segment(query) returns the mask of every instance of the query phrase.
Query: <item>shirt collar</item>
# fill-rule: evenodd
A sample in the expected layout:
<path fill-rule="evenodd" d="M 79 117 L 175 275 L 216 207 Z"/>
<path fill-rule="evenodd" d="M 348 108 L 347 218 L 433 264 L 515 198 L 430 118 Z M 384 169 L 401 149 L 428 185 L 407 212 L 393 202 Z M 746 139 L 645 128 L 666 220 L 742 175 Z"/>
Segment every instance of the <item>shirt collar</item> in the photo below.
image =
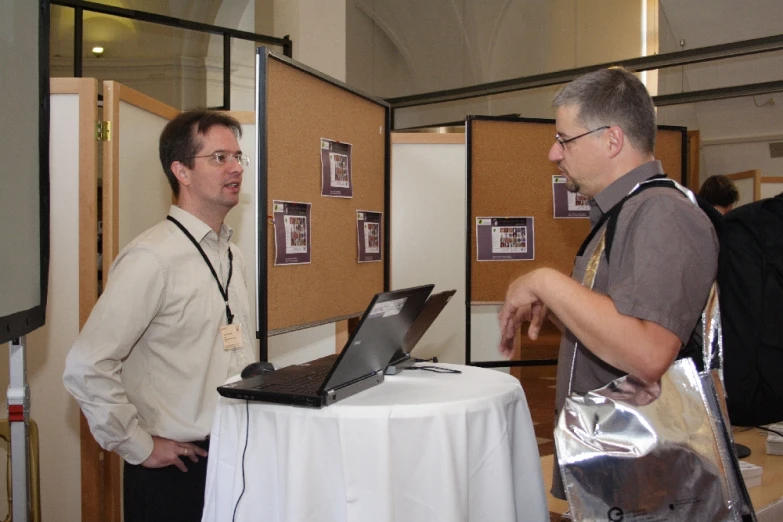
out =
<path fill-rule="evenodd" d="M 215 238 L 217 236 L 211 228 L 211 227 L 192 214 L 173 204 L 169 211 L 169 215 L 178 220 L 193 236 L 199 243 L 205 239 L 211 232 Z M 226 241 L 230 240 L 233 234 L 233 229 L 223 222 L 220 231 L 220 238 Z"/>
<path fill-rule="evenodd" d="M 628 194 L 637 184 L 646 180 L 655 175 L 664 174 L 661 162 L 657 160 L 653 160 L 637 167 L 613 182 L 596 196 L 595 195 L 594 201 L 601 213 L 605 213 Z"/>

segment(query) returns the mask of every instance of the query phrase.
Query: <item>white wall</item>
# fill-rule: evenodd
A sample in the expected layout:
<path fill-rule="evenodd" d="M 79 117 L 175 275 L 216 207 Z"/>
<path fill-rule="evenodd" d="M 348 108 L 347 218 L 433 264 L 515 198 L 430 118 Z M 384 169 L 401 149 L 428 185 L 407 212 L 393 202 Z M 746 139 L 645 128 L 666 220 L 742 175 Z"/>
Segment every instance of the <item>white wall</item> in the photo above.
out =
<path fill-rule="evenodd" d="M 778 176 L 783 175 L 783 158 L 771 158 L 769 151 L 769 141 L 737 142 L 728 142 L 712 143 L 708 141 L 702 144 L 701 182 L 711 175 L 720 174 L 727 174 L 755 169 L 760 171 L 761 176 Z M 783 136 L 777 140 L 783 142 Z M 780 100 L 783 104 L 783 95 Z"/>
<path fill-rule="evenodd" d="M 769 157 L 769 142 L 783 141 L 783 95 L 777 94 L 752 96 L 660 108 L 658 112 L 659 123 L 686 126 L 690 130 L 699 130 L 702 145 L 700 159 L 700 185 L 708 176 L 758 169 L 763 177 L 783 174 L 783 159 Z M 666 53 L 780 34 L 783 23 L 783 11 L 778 0 L 749 0 L 741 2 L 706 0 L 660 0 L 660 51 Z M 666 69 L 660 71 L 660 95 L 780 80 L 780 72 L 783 68 L 783 52 L 778 51 Z"/>
<path fill-rule="evenodd" d="M 465 144 L 396 144 L 392 145 L 391 179 L 391 288 L 396 289 L 431 283 L 436 284 L 434 292 L 456 289 L 457 293 L 418 344 L 413 354 L 421 359 L 436 356 L 444 362 L 464 363 L 465 333 L 465 227 L 466 216 Z"/>
<path fill-rule="evenodd" d="M 273 4 L 273 24 L 272 29 L 275 35 L 289 35 L 293 42 L 293 59 L 341 81 L 345 81 L 346 75 L 346 0 L 271 0 Z"/>

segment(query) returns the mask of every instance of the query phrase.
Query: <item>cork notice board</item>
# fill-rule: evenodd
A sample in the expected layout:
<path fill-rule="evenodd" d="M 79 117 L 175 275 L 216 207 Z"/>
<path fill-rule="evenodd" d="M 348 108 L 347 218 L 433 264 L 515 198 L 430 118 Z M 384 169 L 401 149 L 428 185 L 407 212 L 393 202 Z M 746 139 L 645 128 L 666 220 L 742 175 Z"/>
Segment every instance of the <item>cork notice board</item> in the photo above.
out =
<path fill-rule="evenodd" d="M 355 316 L 363 312 L 374 294 L 385 290 L 388 259 L 388 104 L 356 93 L 341 83 L 289 60 L 258 48 L 259 84 L 258 138 L 260 161 L 258 187 L 259 219 L 258 336 L 264 344 L 265 336 Z M 272 200 L 311 203 L 311 263 L 298 265 L 274 266 L 275 250 L 273 225 L 271 217 Z M 351 198 L 321 196 L 321 138 L 351 144 L 353 194 Z M 382 212 L 383 262 L 357 263 L 356 210 Z"/>
<path fill-rule="evenodd" d="M 469 270 L 468 285 L 471 304 L 502 302 L 510 282 L 517 277 L 538 267 L 553 267 L 566 274 L 571 274 L 574 257 L 581 243 L 589 232 L 589 221 L 585 219 L 554 219 L 553 211 L 552 176 L 559 174 L 557 167 L 547 159 L 548 152 L 554 141 L 555 127 L 553 120 L 536 120 L 500 117 L 470 117 L 468 121 L 468 212 Z M 496 262 L 478 262 L 476 248 L 476 218 L 484 216 L 530 216 L 534 218 L 535 242 L 535 259 L 528 261 Z M 677 127 L 659 127 L 655 155 L 662 163 L 665 171 L 673 180 L 683 182 L 686 129 Z"/>

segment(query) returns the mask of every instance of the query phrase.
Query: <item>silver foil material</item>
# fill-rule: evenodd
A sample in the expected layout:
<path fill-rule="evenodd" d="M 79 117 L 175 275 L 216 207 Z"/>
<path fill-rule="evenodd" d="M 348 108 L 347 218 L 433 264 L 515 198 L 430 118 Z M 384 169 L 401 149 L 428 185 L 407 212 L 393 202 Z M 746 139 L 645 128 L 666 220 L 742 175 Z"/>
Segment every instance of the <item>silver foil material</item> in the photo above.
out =
<path fill-rule="evenodd" d="M 658 384 L 649 385 L 629 375 L 582 396 L 573 395 L 567 399 L 555 429 L 555 442 L 573 519 L 580 521 L 644 522 L 661 521 L 742 521 L 741 513 L 749 510 L 742 504 L 740 488 L 734 466 L 736 462 L 730 434 L 720 416 L 720 402 L 710 380 L 710 372 L 700 375 L 689 358 L 675 362 Z"/>

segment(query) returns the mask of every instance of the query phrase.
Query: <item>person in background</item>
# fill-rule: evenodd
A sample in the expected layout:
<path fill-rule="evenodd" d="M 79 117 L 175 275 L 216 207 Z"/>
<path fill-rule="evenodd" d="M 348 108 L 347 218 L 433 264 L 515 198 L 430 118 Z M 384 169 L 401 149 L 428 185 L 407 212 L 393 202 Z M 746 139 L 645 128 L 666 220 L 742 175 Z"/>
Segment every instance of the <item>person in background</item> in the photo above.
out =
<path fill-rule="evenodd" d="M 731 179 L 724 175 L 714 175 L 707 178 L 699 190 L 698 195 L 710 204 L 723 215 L 729 212 L 739 200 L 739 193 L 735 185 Z"/>
<path fill-rule="evenodd" d="M 668 187 L 653 187 L 627 198 L 615 218 L 610 258 L 603 251 L 592 288 L 582 285 L 589 260 L 604 238 L 599 232 L 589 236 L 576 260 L 571 278 L 550 267 L 538 268 L 516 279 L 509 287 L 499 317 L 501 333 L 500 352 L 509 358 L 512 352 L 515 333 L 527 321 L 529 338 L 536 339 L 544 320 L 548 317 L 563 330 L 558 358 L 555 419 L 562 408 L 569 393 L 586 393 L 629 373 L 647 382 L 657 382 L 680 354 L 697 325 L 716 276 L 718 253 L 717 237 L 709 218 L 678 190 Z M 653 155 L 657 130 L 653 104 L 645 87 L 635 76 L 620 67 L 594 71 L 571 82 L 554 99 L 557 133 L 548 156 L 566 178 L 568 190 L 589 197 L 592 232 L 604 231 L 611 212 L 641 182 L 663 175 L 662 165 Z M 558 498 L 566 498 L 555 453 L 552 494 Z"/>
<path fill-rule="evenodd" d="M 225 216 L 239 201 L 243 169 L 250 162 L 239 146 L 240 124 L 227 114 L 209 110 L 192 110 L 181 113 L 166 125 L 158 141 L 162 167 L 177 199 L 167 218 L 140 235 L 122 250 L 113 263 L 105 289 L 67 357 L 63 381 L 67 390 L 76 398 L 96 440 L 104 449 L 118 453 L 124 460 L 124 522 L 196 522 L 201 520 L 206 478 L 209 435 L 218 398 L 216 388 L 250 362 L 254 352 L 249 332 L 250 316 L 243 255 L 231 241 L 232 229 L 224 223 Z"/>

